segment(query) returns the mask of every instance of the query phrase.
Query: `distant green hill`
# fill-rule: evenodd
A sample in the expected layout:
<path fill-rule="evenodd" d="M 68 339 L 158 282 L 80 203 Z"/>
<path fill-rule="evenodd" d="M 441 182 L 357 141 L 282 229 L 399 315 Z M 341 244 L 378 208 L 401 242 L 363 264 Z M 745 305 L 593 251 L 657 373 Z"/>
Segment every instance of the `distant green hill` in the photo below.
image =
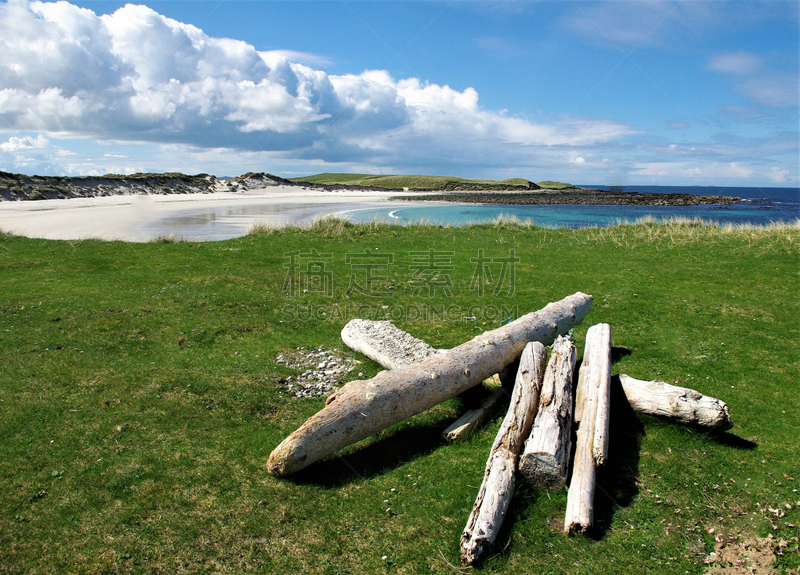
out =
<path fill-rule="evenodd" d="M 334 185 L 338 184 L 347 185 L 372 186 L 393 189 L 411 188 L 416 189 L 447 190 L 495 189 L 537 189 L 541 186 L 522 178 L 512 178 L 499 181 L 442 176 L 408 175 L 379 175 L 357 174 L 325 173 L 307 177 L 294 178 L 290 181 Z"/>
<path fill-rule="evenodd" d="M 536 183 L 540 188 L 545 189 L 569 189 L 577 187 L 568 183 L 553 181 L 541 181 Z"/>

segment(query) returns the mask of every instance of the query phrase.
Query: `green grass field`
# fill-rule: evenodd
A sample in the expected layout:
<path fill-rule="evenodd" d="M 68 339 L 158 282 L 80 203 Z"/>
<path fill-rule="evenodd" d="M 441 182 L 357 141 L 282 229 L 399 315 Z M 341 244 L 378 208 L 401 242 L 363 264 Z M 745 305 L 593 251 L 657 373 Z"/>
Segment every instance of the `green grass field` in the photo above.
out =
<path fill-rule="evenodd" d="M 722 228 L 690 222 L 557 231 L 504 222 L 460 228 L 350 224 L 324 220 L 307 229 L 262 230 L 230 241 L 134 244 L 96 241 L 47 241 L 0 235 L 0 331 L 3 366 L 0 383 L 0 571 L 12 573 L 453 573 L 458 571 L 459 543 L 502 413 L 464 443 L 445 444 L 440 434 L 483 390 L 444 403 L 284 480 L 269 476 L 264 466 L 270 451 L 324 403 L 323 399 L 294 399 L 282 380 L 299 372 L 276 360 L 301 348 L 332 349 L 363 362 L 350 376 L 377 374 L 380 366 L 344 348 L 338 333 L 350 318 L 394 319 L 400 327 L 438 347 L 449 347 L 579 290 L 594 295 L 593 310 L 574 334 L 581 359 L 586 329 L 594 323 L 609 322 L 616 351 L 613 372 L 685 385 L 728 402 L 735 427 L 719 437 L 632 412 L 616 390 L 612 407 L 610 463 L 598 476 L 596 527 L 590 536 L 569 537 L 561 534 L 566 495 L 520 484 L 499 541 L 475 573 L 726 573 L 758 563 L 787 574 L 800 568 L 800 423 L 798 377 L 800 366 L 800 227 Z M 501 270 L 515 257 L 513 280 Z"/>

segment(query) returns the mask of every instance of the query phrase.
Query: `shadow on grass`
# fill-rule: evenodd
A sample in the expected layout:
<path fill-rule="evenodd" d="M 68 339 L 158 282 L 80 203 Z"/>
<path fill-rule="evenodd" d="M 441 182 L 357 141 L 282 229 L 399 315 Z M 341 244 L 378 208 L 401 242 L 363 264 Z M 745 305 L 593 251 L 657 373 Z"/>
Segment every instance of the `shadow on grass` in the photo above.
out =
<path fill-rule="evenodd" d="M 736 435 L 726 431 L 726 432 L 717 433 L 707 432 L 708 436 L 716 442 L 726 446 L 742 450 L 753 450 L 757 448 L 758 444 L 750 440 L 742 438 Z"/>
<path fill-rule="evenodd" d="M 524 520 L 529 514 L 529 510 L 536 505 L 544 489 L 531 486 L 522 477 L 518 475 L 514 494 L 499 532 L 491 548 L 481 557 L 476 565 L 478 567 L 499 557 L 500 561 L 504 561 L 512 556 L 513 552 L 511 541 L 513 530 L 519 521 Z"/>
<path fill-rule="evenodd" d="M 442 416 L 433 421 L 422 422 L 412 419 L 397 424 L 364 441 L 363 445 L 359 443 L 346 449 L 344 454 L 336 455 L 315 463 L 291 476 L 289 480 L 301 484 L 310 484 L 326 487 L 338 487 L 360 478 L 371 478 L 428 454 L 447 443 L 442 437 L 442 433 L 456 418 Z M 478 407 L 494 390 L 478 385 L 462 393 L 457 399 L 460 403 L 459 416 L 468 410 Z M 506 409 L 507 402 L 501 401 L 482 424 L 486 425 Z M 415 417 L 430 419 L 430 416 L 423 413 Z"/>
<path fill-rule="evenodd" d="M 644 427 L 627 400 L 618 378 L 611 378 L 611 398 L 610 411 L 613 415 L 609 422 L 609 453 L 607 463 L 597 471 L 594 514 L 594 524 L 588 535 L 594 539 L 600 539 L 604 537 L 611 524 L 615 510 L 629 506 L 638 493 L 640 450 L 641 441 L 644 434 Z"/>
<path fill-rule="evenodd" d="M 611 360 L 612 364 L 618 362 L 622 358 L 631 355 L 631 350 L 625 347 L 621 346 L 612 346 L 611 351 Z"/>
<path fill-rule="evenodd" d="M 315 463 L 291 476 L 290 480 L 295 483 L 315 485 L 328 488 L 339 487 L 355 480 L 371 478 L 430 453 L 443 444 L 442 432 L 450 422 L 450 418 L 444 418 L 431 423 L 404 423 L 400 429 L 394 428 L 379 433 L 377 439 L 370 439 L 364 446 L 357 444 L 342 455 L 337 455 Z"/>

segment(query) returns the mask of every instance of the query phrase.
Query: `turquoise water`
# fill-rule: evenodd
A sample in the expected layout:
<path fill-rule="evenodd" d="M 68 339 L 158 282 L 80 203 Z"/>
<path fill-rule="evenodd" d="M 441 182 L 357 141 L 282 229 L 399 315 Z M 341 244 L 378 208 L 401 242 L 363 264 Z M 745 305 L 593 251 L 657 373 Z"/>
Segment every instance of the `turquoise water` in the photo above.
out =
<path fill-rule="evenodd" d="M 631 222 L 646 216 L 662 219 L 677 217 L 696 218 L 723 223 L 740 223 L 767 224 L 773 221 L 787 222 L 800 218 L 800 190 L 783 188 L 666 188 L 638 187 L 632 191 L 731 195 L 747 198 L 749 202 L 730 206 L 669 207 L 657 206 L 598 206 L 564 205 L 540 206 L 508 206 L 465 204 L 449 204 L 399 201 L 366 203 L 355 205 L 351 203 L 288 204 L 266 205 L 255 202 L 251 205 L 228 206 L 223 203 L 214 207 L 194 208 L 187 204 L 186 209 L 178 213 L 163 217 L 156 215 L 139 225 L 137 232 L 147 237 L 172 236 L 194 241 L 210 241 L 228 239 L 243 236 L 254 223 L 278 223 L 283 216 L 296 223 L 309 223 L 324 213 L 336 213 L 355 222 L 368 222 L 378 219 L 403 225 L 422 221 L 435 224 L 454 225 L 492 222 L 500 216 L 513 217 L 547 227 L 576 228 L 613 225 L 620 222 Z"/>
<path fill-rule="evenodd" d="M 445 225 L 465 225 L 471 223 L 489 223 L 501 216 L 515 218 L 545 227 L 581 228 L 595 226 L 603 227 L 623 222 L 632 222 L 648 216 L 661 220 L 679 217 L 692 219 L 697 218 L 712 222 L 741 224 L 745 223 L 762 225 L 774 222 L 791 222 L 800 217 L 800 190 L 792 188 L 717 188 L 636 186 L 625 189 L 631 191 L 657 193 L 688 193 L 706 195 L 724 195 L 737 196 L 749 201 L 729 206 L 626 206 L 558 205 L 532 206 L 460 204 L 439 204 L 426 206 L 374 208 L 347 212 L 352 221 L 363 222 L 379 219 L 401 224 L 422 222 Z"/>

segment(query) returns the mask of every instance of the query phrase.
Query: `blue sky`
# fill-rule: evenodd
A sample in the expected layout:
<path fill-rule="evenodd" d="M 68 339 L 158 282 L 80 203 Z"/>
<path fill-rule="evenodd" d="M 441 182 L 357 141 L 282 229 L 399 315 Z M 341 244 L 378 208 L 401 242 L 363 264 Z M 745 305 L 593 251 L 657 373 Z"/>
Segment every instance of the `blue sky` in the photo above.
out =
<path fill-rule="evenodd" d="M 175 1 L 138 3 L 81 1 L 55 2 L 0 1 L 0 169 L 13 172 L 65 175 L 176 171 L 234 176 L 248 171 L 266 171 L 288 177 L 324 172 L 423 173 L 500 179 L 513 176 L 591 184 L 800 186 L 798 139 L 798 1 L 677 2 L 398 2 Z"/>

